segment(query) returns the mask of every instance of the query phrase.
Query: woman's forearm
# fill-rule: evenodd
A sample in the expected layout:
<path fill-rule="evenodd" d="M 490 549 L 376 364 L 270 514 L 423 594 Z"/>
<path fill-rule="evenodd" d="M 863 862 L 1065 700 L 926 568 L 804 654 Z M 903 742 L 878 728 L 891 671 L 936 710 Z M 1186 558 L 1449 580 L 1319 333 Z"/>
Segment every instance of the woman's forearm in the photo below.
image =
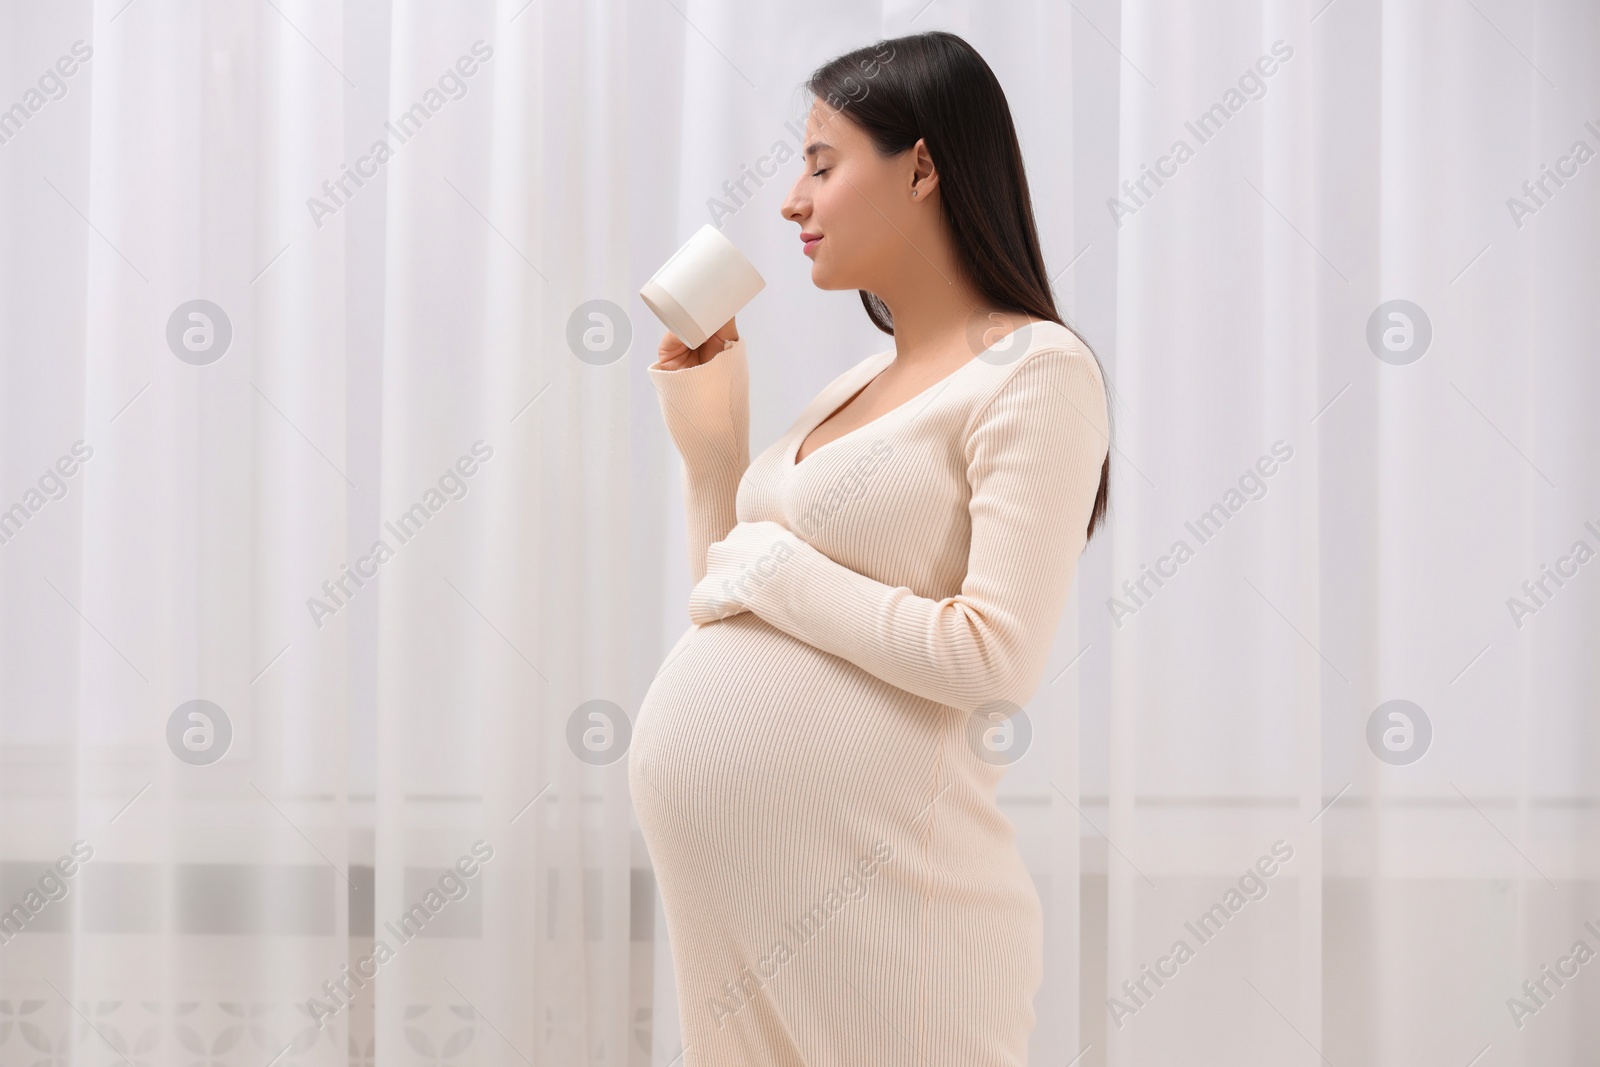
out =
<path fill-rule="evenodd" d="M 649 369 L 666 425 L 681 456 L 691 582 L 697 582 L 705 575 L 707 546 L 726 537 L 737 521 L 736 502 L 739 483 L 749 463 L 749 401 L 748 368 L 744 339 L 737 340 L 705 363 L 670 371 L 653 365 Z"/>

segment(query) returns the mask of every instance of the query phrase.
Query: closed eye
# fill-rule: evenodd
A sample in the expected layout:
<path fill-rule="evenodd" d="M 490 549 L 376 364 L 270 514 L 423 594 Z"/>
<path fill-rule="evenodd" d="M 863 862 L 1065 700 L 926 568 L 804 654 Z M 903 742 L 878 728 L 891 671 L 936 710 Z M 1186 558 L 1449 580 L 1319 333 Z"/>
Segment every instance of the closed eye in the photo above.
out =
<path fill-rule="evenodd" d="M 827 170 L 832 168 L 822 168 L 812 172 L 812 176 L 819 176 L 827 172 Z"/>

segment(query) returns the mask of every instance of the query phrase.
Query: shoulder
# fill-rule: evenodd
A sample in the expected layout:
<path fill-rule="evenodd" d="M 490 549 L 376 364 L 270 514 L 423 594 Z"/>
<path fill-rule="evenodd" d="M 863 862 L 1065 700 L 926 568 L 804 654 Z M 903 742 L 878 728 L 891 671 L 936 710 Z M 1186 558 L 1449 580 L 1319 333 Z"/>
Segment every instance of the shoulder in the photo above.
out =
<path fill-rule="evenodd" d="M 1014 412 L 1037 411 L 1042 415 L 1074 411 L 1104 432 L 1106 417 L 1105 384 L 1099 363 L 1091 350 L 1071 329 L 1056 322 L 1042 321 L 1020 328 L 1013 343 L 984 353 L 975 359 L 975 401 L 966 429 L 969 436 L 987 422 L 999 420 Z"/>

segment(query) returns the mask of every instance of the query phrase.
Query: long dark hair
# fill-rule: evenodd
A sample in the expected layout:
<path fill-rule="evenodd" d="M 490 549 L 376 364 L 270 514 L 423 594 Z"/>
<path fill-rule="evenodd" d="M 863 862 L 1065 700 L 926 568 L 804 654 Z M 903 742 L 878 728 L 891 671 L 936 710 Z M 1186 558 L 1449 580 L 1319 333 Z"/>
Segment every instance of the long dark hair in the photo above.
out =
<path fill-rule="evenodd" d="M 970 44 L 952 33 L 935 31 L 883 40 L 840 56 L 816 69 L 804 86 L 816 97 L 842 113 L 869 135 L 880 156 L 896 156 L 923 139 L 938 173 L 943 216 L 951 231 L 961 264 L 978 290 L 995 305 L 1067 326 L 1057 310 L 1040 247 L 1020 146 L 1004 92 L 990 67 Z M 1092 537 L 1107 511 L 1109 484 L 1109 443 L 1085 537 Z M 872 322 L 885 333 L 894 334 L 891 312 L 877 295 L 860 289 L 860 298 Z"/>

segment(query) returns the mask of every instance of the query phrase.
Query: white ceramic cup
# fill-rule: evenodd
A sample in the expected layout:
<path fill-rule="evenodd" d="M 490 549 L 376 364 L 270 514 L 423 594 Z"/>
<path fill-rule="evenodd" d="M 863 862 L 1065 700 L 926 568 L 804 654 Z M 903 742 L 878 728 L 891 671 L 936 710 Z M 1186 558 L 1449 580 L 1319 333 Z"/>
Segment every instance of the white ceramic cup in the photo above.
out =
<path fill-rule="evenodd" d="M 765 287 L 765 281 L 751 263 L 716 227 L 705 223 L 640 289 L 640 298 L 673 334 L 692 349 L 697 349 Z"/>

